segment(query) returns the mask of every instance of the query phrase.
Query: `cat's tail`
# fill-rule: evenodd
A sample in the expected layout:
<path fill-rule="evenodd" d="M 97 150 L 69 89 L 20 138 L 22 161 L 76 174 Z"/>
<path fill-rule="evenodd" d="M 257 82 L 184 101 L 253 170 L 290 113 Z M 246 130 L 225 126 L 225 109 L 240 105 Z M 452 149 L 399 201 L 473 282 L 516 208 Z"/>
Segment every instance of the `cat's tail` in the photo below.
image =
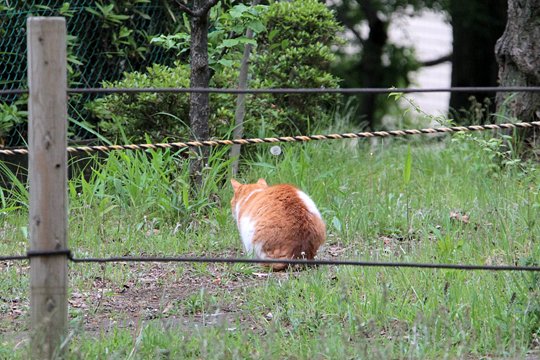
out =
<path fill-rule="evenodd" d="M 275 263 L 271 264 L 265 264 L 266 266 L 270 266 L 274 272 L 278 272 L 283 271 L 289 268 L 293 268 L 295 271 L 299 270 L 303 270 L 307 269 L 311 267 L 317 267 L 317 265 L 315 264 L 294 264 L 294 265 L 283 263 Z M 283 258 L 283 260 L 288 260 L 284 258 Z"/>
<path fill-rule="evenodd" d="M 277 272 L 286 270 L 290 265 L 291 264 L 283 263 L 260 263 L 261 266 L 271 268 L 272 271 Z M 288 257 L 278 257 L 276 258 L 271 258 L 269 259 L 276 260 L 289 260 L 292 258 Z"/>
<path fill-rule="evenodd" d="M 271 265 L 272 271 L 276 272 L 283 271 L 289 267 L 290 265 L 291 264 L 281 263 L 273 263 L 269 265 Z"/>
<path fill-rule="evenodd" d="M 271 264 L 264 264 L 267 266 L 271 267 L 273 272 L 277 272 L 285 270 L 289 268 L 293 268 L 296 270 L 301 269 L 305 269 L 312 265 L 305 265 L 293 264 L 293 265 L 285 263 L 273 263 Z M 313 259 L 313 256 L 309 257 L 308 258 L 304 252 L 303 251 L 300 255 L 289 257 L 282 257 L 274 258 L 272 259 L 279 260 L 304 259 Z"/>
<path fill-rule="evenodd" d="M 316 249 L 308 242 L 304 241 L 296 245 L 292 252 L 283 251 L 281 252 L 274 252 L 269 258 L 276 260 L 306 259 L 311 260 L 313 259 L 316 253 Z M 274 263 L 270 264 L 262 264 L 265 266 L 270 267 L 273 271 L 277 272 L 285 270 L 290 267 L 294 267 L 296 269 L 301 268 L 303 269 L 307 267 L 307 265 L 304 266 L 300 265 L 292 265 L 284 263 Z"/>

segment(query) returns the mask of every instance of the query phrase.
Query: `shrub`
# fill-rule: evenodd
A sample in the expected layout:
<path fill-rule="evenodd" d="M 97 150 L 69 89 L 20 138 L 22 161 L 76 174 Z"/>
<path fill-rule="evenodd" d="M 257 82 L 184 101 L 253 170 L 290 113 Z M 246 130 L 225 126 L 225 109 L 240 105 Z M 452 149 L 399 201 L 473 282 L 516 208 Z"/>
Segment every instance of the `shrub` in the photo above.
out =
<path fill-rule="evenodd" d="M 257 40 L 259 46 L 254 64 L 254 76 L 253 87 L 334 88 L 339 86 L 339 79 L 329 73 L 330 64 L 335 59 L 330 47 L 338 43 L 337 34 L 341 29 L 333 14 L 324 4 L 314 0 L 287 2 L 277 2 L 268 7 L 268 11 L 264 15 L 267 30 Z M 338 98 L 336 95 L 325 94 L 309 95 L 292 95 L 286 94 L 268 97 L 273 107 L 273 111 L 265 113 L 265 118 L 272 119 L 273 128 L 279 133 L 304 133 L 309 130 L 309 124 L 314 122 L 319 125 L 326 125 L 330 120 L 330 112 Z"/>
<path fill-rule="evenodd" d="M 159 93 L 142 93 L 140 94 L 115 94 L 95 100 L 87 105 L 88 109 L 96 116 L 102 120 L 99 124 L 100 133 L 112 139 L 120 138 L 125 141 L 131 140 L 144 141 L 146 134 L 155 139 L 186 137 L 188 128 L 185 124 L 189 123 L 189 103 L 187 94 Z M 114 87 L 140 88 L 179 87 L 189 87 L 189 66 L 177 64 L 173 67 L 155 64 L 147 69 L 146 73 L 138 72 L 125 73 L 123 80 L 103 83 L 103 87 L 107 88 Z"/>
<path fill-rule="evenodd" d="M 8 142 L 8 138 L 15 128 L 18 125 L 25 122 L 27 118 L 27 111 L 21 109 L 26 107 L 27 96 L 17 100 L 10 104 L 2 102 L 0 102 L 0 146 L 2 146 Z"/>
<path fill-rule="evenodd" d="M 329 69 L 333 56 L 330 47 L 338 42 L 337 35 L 340 28 L 333 15 L 324 5 L 314 0 L 303 1 L 297 0 L 292 2 L 274 3 L 268 6 L 258 6 L 257 10 L 264 27 L 259 27 L 256 38 L 257 47 L 251 59 L 249 88 L 281 87 L 337 87 L 340 80 L 330 74 Z M 143 141 L 145 132 L 156 140 L 184 138 L 189 135 L 187 125 L 189 117 L 188 96 L 184 94 L 162 94 L 111 95 L 98 100 L 88 106 L 101 121 L 100 127 L 108 135 L 117 138 L 123 134 L 132 141 Z M 245 137 L 304 133 L 309 130 L 310 124 L 325 125 L 329 123 L 332 109 L 339 97 L 335 95 L 291 95 L 259 94 L 246 97 Z M 176 63 L 174 67 L 155 65 L 149 68 L 146 73 L 126 73 L 123 80 L 104 84 L 104 86 L 133 87 L 187 87 L 189 83 L 189 67 L 185 65 Z M 212 94 L 210 99 L 211 111 L 210 118 L 211 134 L 218 137 L 226 136 L 234 124 L 235 96 L 224 94 Z M 242 46 L 227 48 L 225 55 L 227 61 L 214 60 L 216 64 L 210 87 L 237 87 L 239 62 Z M 186 52 L 186 35 L 162 36 L 156 42 L 182 53 Z M 213 12 L 213 16 L 227 18 L 224 14 Z M 209 36 L 223 42 L 228 39 Z M 231 30 L 241 35 L 239 28 Z M 220 48 L 215 44 L 210 44 L 214 48 Z"/>
<path fill-rule="evenodd" d="M 111 81 L 120 79 L 126 71 L 144 71 L 146 67 L 155 62 L 170 64 L 179 57 L 167 53 L 163 48 L 154 46 L 147 41 L 152 35 L 176 30 L 183 25 L 176 19 L 181 19 L 180 10 L 169 1 L 131 0 L 68 0 L 64 1 L 22 0 L 0 1 L 0 55 L 2 66 L 0 66 L 0 89 L 27 88 L 26 53 L 26 20 L 28 16 L 60 16 L 66 18 L 68 87 L 96 87 L 104 80 Z M 9 146 L 25 145 L 26 141 L 27 116 L 26 112 L 28 96 L 0 96 L 0 143 Z M 78 140 L 90 137 L 92 132 L 88 130 L 88 123 L 92 124 L 96 119 L 90 118 L 84 108 L 84 103 L 96 97 L 91 94 L 70 94 L 68 104 L 68 114 L 73 121 L 69 124 L 70 140 Z M 76 125 L 85 122 L 85 126 Z"/>

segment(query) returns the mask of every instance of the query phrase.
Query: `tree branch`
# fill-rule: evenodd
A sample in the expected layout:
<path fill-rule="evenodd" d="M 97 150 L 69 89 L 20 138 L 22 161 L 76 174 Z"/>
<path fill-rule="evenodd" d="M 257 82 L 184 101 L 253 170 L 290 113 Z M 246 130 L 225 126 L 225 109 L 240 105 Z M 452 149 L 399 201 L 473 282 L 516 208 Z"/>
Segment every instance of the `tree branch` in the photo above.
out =
<path fill-rule="evenodd" d="M 453 60 L 452 59 L 453 54 L 451 53 L 448 54 L 438 58 L 426 61 L 421 61 L 419 66 L 426 67 L 438 65 L 445 62 Z"/>
<path fill-rule="evenodd" d="M 375 8 L 370 0 L 357 0 L 357 1 L 365 16 L 371 29 L 375 26 L 377 26 L 375 24 L 379 22 L 382 23 L 382 20 L 378 17 L 376 8 Z"/>
<path fill-rule="evenodd" d="M 211 8 L 217 4 L 218 0 L 209 0 L 201 9 L 197 9 L 197 12 L 200 14 L 197 16 L 202 16 L 206 15 Z"/>
<path fill-rule="evenodd" d="M 180 0 L 175 0 L 175 1 L 178 5 L 181 11 L 182 11 L 193 17 L 200 17 L 205 16 L 212 7 L 216 5 L 219 0 L 210 0 L 204 4 L 205 5 L 200 8 L 196 9 L 191 9 L 182 3 L 181 4 Z"/>
<path fill-rule="evenodd" d="M 355 29 L 353 24 L 345 24 L 346 27 L 351 31 L 358 41 L 362 44 L 364 43 L 364 39 L 362 38 L 360 33 L 359 31 Z"/>
<path fill-rule="evenodd" d="M 179 7 L 181 11 L 185 12 L 186 13 L 191 16 L 197 16 L 195 12 L 196 11 L 194 11 L 185 5 L 180 2 L 179 0 L 175 0 L 175 1 Z"/>

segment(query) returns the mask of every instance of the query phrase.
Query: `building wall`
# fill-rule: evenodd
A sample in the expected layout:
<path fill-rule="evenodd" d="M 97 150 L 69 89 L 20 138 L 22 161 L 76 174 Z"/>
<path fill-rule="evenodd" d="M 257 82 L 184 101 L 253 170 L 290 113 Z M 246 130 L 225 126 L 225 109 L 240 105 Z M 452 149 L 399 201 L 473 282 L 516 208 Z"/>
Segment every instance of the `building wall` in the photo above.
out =
<path fill-rule="evenodd" d="M 429 11 L 425 11 L 419 16 L 412 17 L 402 16 L 394 20 L 389 30 L 390 41 L 397 44 L 413 45 L 420 61 L 432 60 L 451 53 L 452 49 L 452 28 L 445 18 L 444 14 Z M 439 87 L 449 87 L 451 83 L 451 62 L 446 62 L 435 66 L 421 68 L 418 72 L 412 75 L 413 82 L 410 87 L 430 88 Z M 420 93 L 407 95 L 428 114 L 439 115 L 447 112 L 450 97 L 450 93 Z"/>

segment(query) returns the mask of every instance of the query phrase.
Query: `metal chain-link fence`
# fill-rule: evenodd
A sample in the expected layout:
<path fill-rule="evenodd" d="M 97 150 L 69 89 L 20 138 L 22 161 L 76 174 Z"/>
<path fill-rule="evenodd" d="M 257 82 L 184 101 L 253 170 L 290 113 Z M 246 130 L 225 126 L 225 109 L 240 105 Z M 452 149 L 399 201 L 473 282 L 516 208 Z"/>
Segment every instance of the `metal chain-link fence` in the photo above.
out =
<path fill-rule="evenodd" d="M 106 1 L 84 0 L 58 1 L 52 0 L 6 0 L 0 3 L 0 89 L 10 89 L 27 88 L 26 33 L 26 19 L 30 16 L 62 16 L 66 18 L 68 37 L 68 78 L 70 87 L 99 87 L 103 81 L 111 81 L 119 79 L 123 72 L 141 70 L 154 63 L 170 64 L 174 59 L 174 53 L 167 53 L 163 48 L 151 45 L 150 40 L 153 36 L 175 32 L 182 24 L 182 17 L 168 0 L 159 1 L 141 0 L 120 0 Z M 0 145 L 9 146 L 22 145 L 26 136 L 26 95 L 0 95 Z M 92 94 L 70 95 L 69 108 L 69 115 L 71 119 L 70 134 L 73 139 L 82 139 L 87 137 L 86 120 L 92 121 L 84 107 L 85 103 L 97 96 Z"/>

